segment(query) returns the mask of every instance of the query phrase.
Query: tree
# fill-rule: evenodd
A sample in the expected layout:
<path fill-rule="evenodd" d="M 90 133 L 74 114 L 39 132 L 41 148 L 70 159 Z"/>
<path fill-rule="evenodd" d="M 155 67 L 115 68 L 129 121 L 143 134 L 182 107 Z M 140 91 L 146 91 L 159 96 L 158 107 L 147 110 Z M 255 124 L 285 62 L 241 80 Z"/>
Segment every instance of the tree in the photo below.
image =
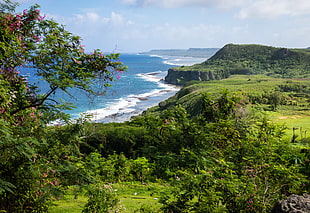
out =
<path fill-rule="evenodd" d="M 10 110 L 10 114 L 13 115 L 28 108 L 34 107 L 38 107 L 42 109 L 51 107 L 48 103 L 55 103 L 56 100 L 50 100 L 51 95 L 60 90 L 68 93 L 68 88 L 75 87 L 93 94 L 101 94 L 103 91 L 96 90 L 89 85 L 99 85 L 95 83 L 100 83 L 101 89 L 109 85 L 108 82 L 114 80 L 115 76 L 118 78 L 119 72 L 123 72 L 126 68 L 122 63 L 118 61 L 119 54 L 104 55 L 100 50 L 94 50 L 94 52 L 89 54 L 85 53 L 80 37 L 72 34 L 64 29 L 64 27 L 51 20 L 46 20 L 45 17 L 40 16 L 39 6 L 35 5 L 28 10 L 24 10 L 22 14 L 15 14 L 8 12 L 2 12 L 1 17 L 1 30 L 2 34 L 0 42 L 0 61 L 1 71 L 7 79 L 13 88 L 10 89 L 17 90 L 23 82 L 28 86 L 27 90 L 20 91 L 13 107 L 4 107 L 4 110 Z M 30 67 L 36 70 L 36 75 L 42 78 L 49 86 L 49 90 L 38 92 L 38 88 L 25 82 L 25 79 L 17 72 L 19 66 L 25 66 Z M 11 3 L 7 3 L 12 6 Z"/>
<path fill-rule="evenodd" d="M 9 0 L 0 2 L 0 211 L 5 210 L 9 212 L 39 212 L 46 211 L 49 199 L 58 193 L 58 186 L 66 182 L 60 176 L 66 177 L 73 170 L 78 172 L 80 155 L 78 147 L 80 139 L 79 135 L 80 123 L 72 124 L 62 128 L 54 127 L 49 127 L 45 124 L 59 117 L 60 111 L 68 106 L 54 99 L 52 95 L 59 91 L 69 93 L 68 89 L 74 87 L 93 94 L 102 94 L 104 90 L 126 67 L 118 60 L 119 54 L 104 55 L 99 49 L 90 54 L 85 53 L 80 37 L 72 34 L 59 24 L 40 15 L 39 6 L 36 5 L 20 13 L 14 13 L 16 5 Z M 29 67 L 35 70 L 37 75 L 48 85 L 48 90 L 42 91 L 34 84 L 27 82 L 27 78 L 21 73 L 21 67 Z"/>

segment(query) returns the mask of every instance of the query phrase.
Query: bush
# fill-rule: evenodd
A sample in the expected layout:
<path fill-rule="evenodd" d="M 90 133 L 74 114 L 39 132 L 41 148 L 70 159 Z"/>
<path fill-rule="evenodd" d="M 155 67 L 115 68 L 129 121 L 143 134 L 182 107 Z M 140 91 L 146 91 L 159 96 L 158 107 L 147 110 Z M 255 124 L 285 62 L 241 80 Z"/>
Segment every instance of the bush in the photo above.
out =
<path fill-rule="evenodd" d="M 87 194 L 88 194 L 89 198 L 87 203 L 84 208 L 82 212 L 85 213 L 100 213 L 119 212 L 121 208 L 119 204 L 119 200 L 111 185 L 109 184 L 97 183 L 99 184 L 91 185 L 89 186 Z"/>

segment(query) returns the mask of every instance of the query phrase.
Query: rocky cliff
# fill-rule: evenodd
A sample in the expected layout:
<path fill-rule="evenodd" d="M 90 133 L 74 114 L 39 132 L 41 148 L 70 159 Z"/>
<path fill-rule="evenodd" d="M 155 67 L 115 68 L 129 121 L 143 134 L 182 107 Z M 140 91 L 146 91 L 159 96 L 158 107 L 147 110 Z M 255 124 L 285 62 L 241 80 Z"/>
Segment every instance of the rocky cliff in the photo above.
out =
<path fill-rule="evenodd" d="M 165 81 L 168 83 L 178 85 L 184 85 L 185 82 L 192 81 L 201 81 L 218 80 L 223 78 L 224 77 L 229 77 L 227 76 L 223 76 L 224 74 L 224 72 L 218 71 L 206 71 L 208 72 L 196 70 L 189 71 L 185 71 L 172 68 L 170 68 L 166 77 L 165 76 Z"/>

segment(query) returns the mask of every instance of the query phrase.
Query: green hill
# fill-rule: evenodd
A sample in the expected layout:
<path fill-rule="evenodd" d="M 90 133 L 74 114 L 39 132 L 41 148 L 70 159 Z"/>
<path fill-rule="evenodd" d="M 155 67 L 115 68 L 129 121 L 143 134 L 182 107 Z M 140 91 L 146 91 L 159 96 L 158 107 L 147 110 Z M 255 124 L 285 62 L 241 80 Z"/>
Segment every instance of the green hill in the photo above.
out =
<path fill-rule="evenodd" d="M 309 78 L 288 79 L 280 78 L 275 78 L 263 75 L 233 75 L 228 78 L 220 80 L 206 81 L 192 81 L 185 86 L 174 96 L 162 102 L 157 106 L 149 109 L 146 113 L 156 114 L 160 114 L 167 109 L 172 109 L 176 106 L 180 105 L 185 108 L 190 116 L 202 115 L 204 98 L 205 94 L 208 94 L 213 97 L 218 97 L 225 91 L 229 91 L 233 93 L 237 93 L 244 97 L 245 101 L 251 104 L 251 108 L 263 112 L 273 112 L 274 119 L 278 121 L 285 121 L 280 119 L 280 117 L 294 117 L 305 118 L 305 119 L 298 119 L 305 124 L 302 124 L 310 128 L 309 119 L 310 114 L 309 110 L 310 98 L 310 83 Z M 296 124 L 297 120 L 293 122 L 286 119 L 285 120 L 292 124 L 301 125 L 301 124 Z"/>
<path fill-rule="evenodd" d="M 271 76 L 284 78 L 301 77 L 310 77 L 310 49 L 298 49 L 278 48 L 267 46 L 251 44 L 252 45 L 242 45 L 228 44 L 215 53 L 211 58 L 202 63 L 191 66 L 186 66 L 171 68 L 166 79 L 170 83 L 176 83 L 176 78 L 178 78 L 180 83 L 178 84 L 184 84 L 184 82 L 194 80 L 219 80 L 235 74 L 262 74 Z M 190 76 L 183 71 L 190 71 L 192 72 Z M 194 73 L 199 71 L 200 75 Z M 206 76 L 203 72 L 209 73 Z"/>

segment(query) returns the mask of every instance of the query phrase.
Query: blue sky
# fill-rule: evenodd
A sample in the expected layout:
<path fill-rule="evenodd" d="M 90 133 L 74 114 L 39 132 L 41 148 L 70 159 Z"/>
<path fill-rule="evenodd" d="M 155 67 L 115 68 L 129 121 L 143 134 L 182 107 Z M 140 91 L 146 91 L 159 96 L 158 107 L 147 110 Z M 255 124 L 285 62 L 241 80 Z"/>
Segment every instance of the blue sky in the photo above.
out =
<path fill-rule="evenodd" d="M 82 37 L 86 49 L 90 50 L 99 48 L 105 52 L 139 52 L 154 49 L 167 49 L 176 48 L 181 49 L 195 47 L 205 48 L 210 47 L 221 47 L 228 43 L 245 44 L 253 43 L 281 47 L 301 48 L 310 46 L 310 0 L 305 0 L 19 0 L 20 4 L 19 10 L 21 11 L 36 3 L 40 5 L 42 13 L 66 26 L 66 29 Z"/>

